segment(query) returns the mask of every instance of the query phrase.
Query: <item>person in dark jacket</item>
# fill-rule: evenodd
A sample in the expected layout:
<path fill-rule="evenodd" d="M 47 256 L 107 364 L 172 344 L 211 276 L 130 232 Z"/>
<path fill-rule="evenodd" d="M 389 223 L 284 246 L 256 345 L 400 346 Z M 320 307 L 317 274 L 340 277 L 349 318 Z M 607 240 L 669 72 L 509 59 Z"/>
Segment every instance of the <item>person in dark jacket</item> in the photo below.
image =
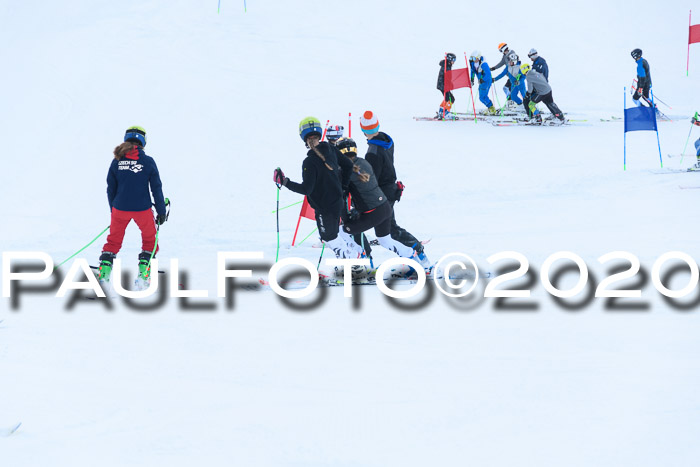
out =
<path fill-rule="evenodd" d="M 139 278 L 148 280 L 150 260 L 156 249 L 156 224 L 161 225 L 166 221 L 166 206 L 159 172 L 154 159 L 146 155 L 143 149 L 146 144 L 146 133 L 143 128 L 135 126 L 127 129 L 124 138 L 124 142 L 114 149 L 114 156 L 108 172 L 107 181 L 107 194 L 111 215 L 110 231 L 100 257 L 99 278 L 101 282 L 109 282 L 114 258 L 121 249 L 125 231 L 129 223 L 134 220 L 140 229 L 142 236 L 142 251 L 139 255 Z M 157 215 L 155 222 L 151 207 L 154 203 Z M 152 203 L 151 192 L 154 198 Z"/>
<path fill-rule="evenodd" d="M 392 216 L 393 210 L 384 193 L 379 187 L 376 177 L 369 162 L 357 156 L 357 146 L 354 140 L 347 138 L 343 138 L 338 141 L 338 150 L 353 163 L 354 169 L 350 179 L 349 190 L 352 199 L 353 209 L 342 216 L 343 220 L 342 229 L 348 234 L 355 235 L 374 228 L 377 239 L 380 245 L 402 257 L 412 258 L 414 254 L 413 248 L 404 245 L 391 237 Z"/>
<path fill-rule="evenodd" d="M 642 58 L 642 49 L 636 48 L 631 53 L 632 58 L 634 59 L 637 65 L 637 87 L 632 98 L 635 105 L 640 107 L 640 98 L 643 98 L 646 103 L 651 107 L 655 107 L 650 99 L 650 91 L 652 84 L 649 65 L 646 59 Z"/>
<path fill-rule="evenodd" d="M 394 163 L 394 143 L 390 136 L 380 131 L 378 120 L 372 111 L 366 111 L 360 119 L 361 130 L 368 139 L 368 151 L 365 157 L 366 161 L 371 165 L 379 187 L 385 195 L 392 208 L 402 195 L 403 185 L 397 179 Z M 396 223 L 394 214 L 392 211 L 391 234 L 392 238 L 415 250 L 421 262 L 427 262 L 422 243 L 411 234 Z"/>
<path fill-rule="evenodd" d="M 443 100 L 438 111 L 438 118 L 443 119 L 448 118 L 452 106 L 455 101 L 454 96 L 451 91 L 445 92 L 444 82 L 445 72 L 451 70 L 456 60 L 456 55 L 452 53 L 447 53 L 444 60 L 439 61 L 440 69 L 437 82 L 437 88 L 443 96 Z"/>
<path fill-rule="evenodd" d="M 533 61 L 532 69 L 543 75 L 546 81 L 548 81 L 549 71 L 547 63 L 545 59 L 539 55 L 536 49 L 532 48 L 528 54 L 529 58 Z"/>
<path fill-rule="evenodd" d="M 319 120 L 313 117 L 307 117 L 300 122 L 299 130 L 300 136 L 309 149 L 302 165 L 302 183 L 290 181 L 279 168 L 274 171 L 273 180 L 276 184 L 285 186 L 292 191 L 306 196 L 310 205 L 315 211 L 316 220 L 321 239 L 328 244 L 338 258 L 356 258 L 357 254 L 345 240 L 338 237 L 341 212 L 344 208 L 343 194 L 347 189 L 353 169 L 353 165 L 346 157 L 339 157 L 338 151 L 327 142 L 321 142 L 323 130 Z"/>

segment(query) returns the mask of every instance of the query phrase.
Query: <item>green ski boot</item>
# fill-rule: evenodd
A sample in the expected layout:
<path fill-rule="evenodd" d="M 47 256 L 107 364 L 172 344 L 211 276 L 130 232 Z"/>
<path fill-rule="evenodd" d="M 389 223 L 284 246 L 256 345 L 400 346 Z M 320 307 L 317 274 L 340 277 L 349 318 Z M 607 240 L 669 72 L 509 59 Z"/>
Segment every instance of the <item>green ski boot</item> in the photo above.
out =
<path fill-rule="evenodd" d="M 100 261 L 98 279 L 100 283 L 106 283 L 110 282 L 112 269 L 114 260 L 116 256 L 114 253 L 108 252 L 103 252 L 100 257 Z"/>
<path fill-rule="evenodd" d="M 135 285 L 138 290 L 144 290 L 148 288 L 150 284 L 150 279 L 151 267 L 150 269 L 151 254 L 150 252 L 142 251 L 139 255 L 139 262 L 138 266 L 139 270 L 138 276 L 135 282 Z"/>

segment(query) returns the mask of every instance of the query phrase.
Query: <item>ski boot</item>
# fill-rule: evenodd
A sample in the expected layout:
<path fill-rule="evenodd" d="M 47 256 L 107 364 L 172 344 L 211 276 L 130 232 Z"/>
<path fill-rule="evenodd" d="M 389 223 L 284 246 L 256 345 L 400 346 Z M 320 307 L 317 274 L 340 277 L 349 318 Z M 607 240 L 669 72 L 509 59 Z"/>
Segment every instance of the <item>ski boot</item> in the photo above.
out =
<path fill-rule="evenodd" d="M 99 265 L 98 280 L 100 284 L 109 283 L 111 279 L 111 275 L 113 264 L 114 259 L 116 258 L 116 254 L 109 252 L 103 252 L 99 259 L 100 263 Z"/>
<path fill-rule="evenodd" d="M 498 111 L 492 104 L 488 109 L 487 111 L 488 115 L 495 115 L 499 112 Z"/>
<path fill-rule="evenodd" d="M 138 267 L 139 271 L 138 276 L 135 282 L 136 287 L 140 290 L 145 290 L 150 284 L 150 276 L 151 270 L 150 266 L 151 256 L 151 252 L 142 251 L 138 256 L 139 260 Z"/>

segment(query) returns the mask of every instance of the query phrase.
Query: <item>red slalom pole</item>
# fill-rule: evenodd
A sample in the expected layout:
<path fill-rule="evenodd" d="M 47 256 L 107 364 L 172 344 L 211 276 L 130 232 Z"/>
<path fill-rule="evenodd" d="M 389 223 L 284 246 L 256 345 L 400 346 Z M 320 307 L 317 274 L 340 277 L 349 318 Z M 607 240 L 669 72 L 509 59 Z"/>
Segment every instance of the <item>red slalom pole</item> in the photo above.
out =
<path fill-rule="evenodd" d="M 351 112 L 349 112 L 348 117 L 349 118 L 348 123 L 348 138 L 351 138 Z"/>
<path fill-rule="evenodd" d="M 323 133 L 321 140 L 322 141 L 324 141 L 326 134 L 327 130 L 330 120 L 327 120 Z"/>
<path fill-rule="evenodd" d="M 690 10 L 689 13 L 689 31 L 688 42 L 687 61 L 687 66 L 686 75 L 688 78 L 689 74 L 689 57 L 690 37 L 691 25 L 692 19 L 691 21 L 692 14 L 692 10 Z"/>
<path fill-rule="evenodd" d="M 473 95 L 473 84 L 470 79 L 469 79 L 470 87 L 469 85 L 470 90 L 471 98 L 473 106 L 474 115 L 475 121 L 476 124 L 477 122 L 477 118 L 475 109 L 475 105 Z M 470 77 L 470 69 L 468 60 L 466 54 L 466 52 L 464 52 L 465 60 L 467 68 L 467 73 L 469 78 Z"/>

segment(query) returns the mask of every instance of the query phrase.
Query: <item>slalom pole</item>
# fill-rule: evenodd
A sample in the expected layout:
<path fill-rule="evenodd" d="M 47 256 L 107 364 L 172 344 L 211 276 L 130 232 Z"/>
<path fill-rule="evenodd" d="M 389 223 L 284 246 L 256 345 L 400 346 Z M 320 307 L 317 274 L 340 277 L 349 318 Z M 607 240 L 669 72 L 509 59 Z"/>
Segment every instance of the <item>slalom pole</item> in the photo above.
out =
<path fill-rule="evenodd" d="M 470 77 L 469 81 L 469 85 L 472 103 L 473 104 L 474 120 L 476 124 L 478 122 L 475 109 L 475 103 L 473 95 L 473 84 L 471 80 L 470 69 L 469 63 L 466 54 L 466 52 L 464 52 L 465 59 L 467 70 L 468 77 Z"/>
<path fill-rule="evenodd" d="M 217 14 L 221 13 L 220 12 L 220 8 L 221 0 L 218 1 L 218 5 Z"/>
<path fill-rule="evenodd" d="M 627 134 L 626 128 L 623 128 L 623 142 L 623 155 L 624 153 L 623 160 L 623 170 L 626 171 L 626 132 Z M 626 114 L 625 116 L 626 108 L 626 86 L 623 90 L 623 115 L 626 120 Z"/>
<path fill-rule="evenodd" d="M 95 242 L 98 239 L 106 232 L 110 229 L 110 226 L 108 226 L 101 232 L 92 240 L 86 245 L 79 250 L 68 258 L 56 266 L 54 267 L 54 271 L 71 259 L 80 253 Z"/>
<path fill-rule="evenodd" d="M 294 206 L 303 202 L 303 200 L 291 204 L 287 206 L 280 208 L 279 207 L 276 211 L 274 210 L 270 213 L 275 213 L 279 211 L 284 210 L 290 207 Z M 279 200 L 278 201 L 279 203 Z"/>
<path fill-rule="evenodd" d="M 348 115 L 348 138 L 351 138 L 351 112 L 349 112 Z"/>
<path fill-rule="evenodd" d="M 691 20 L 692 14 L 692 10 L 690 10 L 689 13 L 689 32 L 688 39 L 687 58 L 687 66 L 686 75 L 688 78 L 689 74 L 689 54 L 690 40 Z"/>
<path fill-rule="evenodd" d="M 281 188 L 281 185 L 280 185 L 276 183 L 277 190 L 277 208 L 275 212 L 276 214 L 276 222 L 277 238 L 277 242 L 276 257 L 275 262 L 277 262 L 279 257 L 280 244 L 280 240 L 279 217 L 279 200 Z M 297 204 L 299 203 L 294 203 Z"/>
<path fill-rule="evenodd" d="M 659 151 L 660 163 L 661 168 L 663 168 L 663 163 L 661 151 L 660 146 L 659 134 L 658 129 L 658 124 L 656 121 L 656 110 L 654 104 L 654 96 L 653 89 L 650 88 L 650 93 L 652 100 L 652 109 L 654 112 L 654 116 L 657 136 L 657 142 Z"/>
<path fill-rule="evenodd" d="M 330 120 L 327 120 L 323 133 L 321 140 L 322 141 L 324 141 L 326 134 L 327 130 Z"/>

